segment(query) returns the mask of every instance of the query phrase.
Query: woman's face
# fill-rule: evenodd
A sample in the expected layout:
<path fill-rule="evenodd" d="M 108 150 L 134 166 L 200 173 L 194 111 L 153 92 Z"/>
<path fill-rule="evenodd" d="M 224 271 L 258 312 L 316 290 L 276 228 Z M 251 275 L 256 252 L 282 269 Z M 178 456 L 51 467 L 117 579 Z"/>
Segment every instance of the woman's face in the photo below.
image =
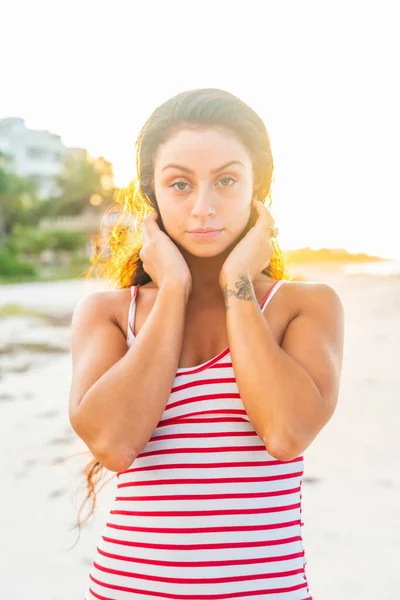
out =
<path fill-rule="evenodd" d="M 246 149 L 229 130 L 218 127 L 212 127 L 205 129 L 181 129 L 158 148 L 154 161 L 154 179 L 155 193 L 165 230 L 176 243 L 194 256 L 211 257 L 220 254 L 236 241 L 247 225 L 250 214 L 253 191 L 253 173 L 251 159 Z M 192 232 L 198 228 L 218 230 L 210 234 Z"/>

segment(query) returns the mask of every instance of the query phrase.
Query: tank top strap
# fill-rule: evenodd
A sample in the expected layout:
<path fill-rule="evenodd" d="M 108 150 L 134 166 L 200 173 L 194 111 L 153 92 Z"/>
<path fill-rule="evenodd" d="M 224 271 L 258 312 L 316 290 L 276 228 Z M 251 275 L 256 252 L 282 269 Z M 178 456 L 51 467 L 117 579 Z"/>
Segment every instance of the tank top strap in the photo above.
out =
<path fill-rule="evenodd" d="M 140 286 L 136 286 L 132 285 L 130 289 L 131 289 L 131 298 L 128 315 L 128 336 L 135 337 L 134 334 L 134 325 L 136 306 L 136 299 L 138 288 Z"/>
<path fill-rule="evenodd" d="M 260 305 L 261 310 L 263 313 L 265 309 L 269 302 L 275 294 L 285 281 L 286 280 L 278 280 L 270 289 L 267 293 L 265 297 L 263 299 Z"/>
<path fill-rule="evenodd" d="M 131 296 L 132 296 L 129 308 L 128 319 L 128 336 L 134 338 L 134 327 L 136 307 L 136 298 L 139 286 L 131 285 Z M 264 312 L 267 305 L 279 288 L 283 284 L 285 280 L 278 280 L 270 289 L 265 296 L 260 304 L 261 311 Z"/>

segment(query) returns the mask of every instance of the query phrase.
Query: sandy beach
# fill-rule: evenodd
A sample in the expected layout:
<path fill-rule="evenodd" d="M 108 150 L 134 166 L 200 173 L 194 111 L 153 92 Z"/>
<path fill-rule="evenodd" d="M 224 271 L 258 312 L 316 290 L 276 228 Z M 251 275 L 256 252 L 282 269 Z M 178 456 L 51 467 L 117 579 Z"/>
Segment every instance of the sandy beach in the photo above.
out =
<path fill-rule="evenodd" d="M 95 516 L 83 528 L 77 545 L 77 531 L 70 528 L 76 523 L 78 509 L 85 496 L 85 481 L 82 471 L 91 455 L 78 455 L 87 448 L 73 431 L 68 419 L 68 403 L 71 369 L 69 350 L 71 314 L 81 296 L 106 286 L 101 280 L 9 285 L 0 287 L 0 406 L 1 496 L 0 529 L 1 533 L 0 596 L 1 600 L 83 600 L 93 554 L 105 522 L 116 484 L 115 473 L 106 473 L 109 482 L 99 494 Z M 346 325 L 345 350 L 339 402 L 334 416 L 305 453 L 305 473 L 303 489 L 303 531 L 309 586 L 314 600 L 395 600 L 400 598 L 400 451 L 399 447 L 400 399 L 400 275 L 345 274 L 339 270 L 311 267 L 297 267 L 295 272 L 310 281 L 324 281 L 336 289 L 344 302 Z M 41 319 L 30 315 L 4 316 L 4 307 L 11 304 L 43 312 L 49 317 Z"/>

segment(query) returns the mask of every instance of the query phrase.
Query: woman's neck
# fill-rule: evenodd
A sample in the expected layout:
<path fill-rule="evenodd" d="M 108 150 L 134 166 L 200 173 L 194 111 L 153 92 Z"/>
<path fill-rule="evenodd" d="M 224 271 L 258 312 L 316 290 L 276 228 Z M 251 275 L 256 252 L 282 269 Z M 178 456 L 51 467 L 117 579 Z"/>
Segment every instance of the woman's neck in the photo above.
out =
<path fill-rule="evenodd" d="M 188 265 L 192 279 L 192 295 L 197 296 L 205 295 L 212 296 L 222 294 L 219 282 L 219 278 L 222 267 L 229 253 L 227 252 L 210 258 L 204 257 L 197 257 L 183 251 L 182 253 Z"/>

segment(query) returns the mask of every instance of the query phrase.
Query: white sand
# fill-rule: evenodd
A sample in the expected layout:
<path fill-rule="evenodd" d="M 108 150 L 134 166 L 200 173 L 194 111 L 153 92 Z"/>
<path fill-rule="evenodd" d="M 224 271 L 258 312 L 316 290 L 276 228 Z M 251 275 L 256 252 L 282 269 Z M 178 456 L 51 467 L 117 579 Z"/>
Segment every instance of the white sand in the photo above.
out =
<path fill-rule="evenodd" d="M 333 272 L 301 269 L 309 280 L 329 282 L 343 298 L 346 314 L 345 354 L 339 402 L 334 416 L 305 453 L 305 479 L 303 489 L 303 531 L 309 583 L 314 600 L 394 600 L 400 598 L 400 435 L 399 353 L 400 347 L 400 277 L 347 276 Z M 116 486 L 115 476 L 100 493 L 95 518 L 83 529 L 79 543 L 70 550 L 78 535 L 68 530 L 75 522 L 78 508 L 84 497 L 84 480 L 81 470 L 90 456 L 79 456 L 63 461 L 66 457 L 85 450 L 85 446 L 75 435 L 68 421 L 68 399 L 71 371 L 69 353 L 4 357 L 0 353 L 0 412 L 1 492 L 0 530 L 1 534 L 0 598 L 6 600 L 82 600 L 88 581 L 88 571 Z M 0 305 L 15 302 L 56 312 L 72 311 L 81 296 L 104 285 L 100 282 L 74 282 L 0 286 Z M 36 339 L 69 348 L 69 328 L 33 327 L 35 321 L 19 317 L 0 321 L 0 351 L 10 340 L 19 341 Z M 12 367 L 23 368 L 25 362 L 32 362 L 33 368 L 19 372 L 9 372 Z"/>

